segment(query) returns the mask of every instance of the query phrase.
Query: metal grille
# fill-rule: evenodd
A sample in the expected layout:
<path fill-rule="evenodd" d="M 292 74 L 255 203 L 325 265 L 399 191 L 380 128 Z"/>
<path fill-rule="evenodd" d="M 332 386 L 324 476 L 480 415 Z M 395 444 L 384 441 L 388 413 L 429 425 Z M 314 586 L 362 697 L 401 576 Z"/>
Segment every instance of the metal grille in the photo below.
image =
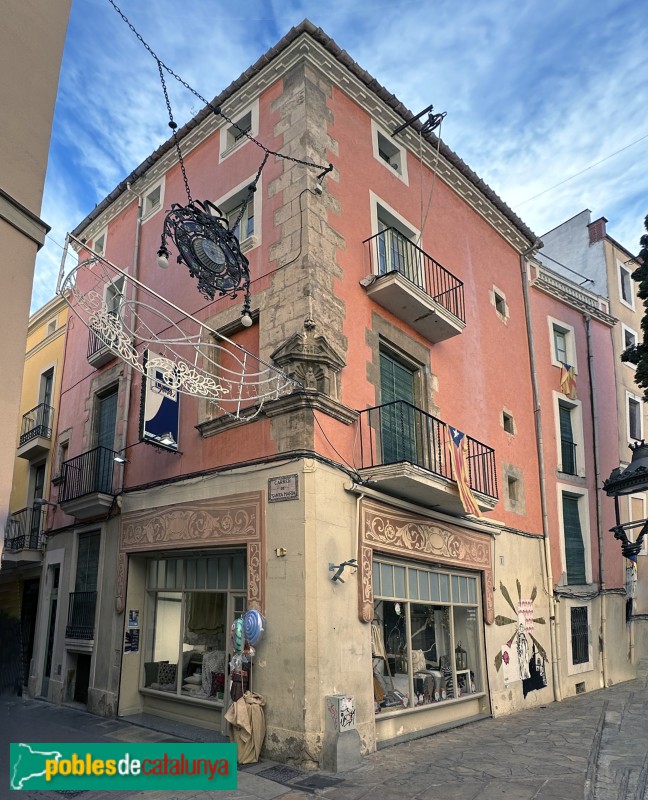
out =
<path fill-rule="evenodd" d="M 59 502 L 66 502 L 94 492 L 101 492 L 107 494 L 115 494 L 113 477 L 115 452 L 107 447 L 97 447 L 62 463 L 62 484 L 59 495 Z"/>
<path fill-rule="evenodd" d="M 76 592 L 70 593 L 70 597 L 68 615 L 68 622 L 66 628 L 66 638 L 88 640 L 94 639 L 94 627 L 97 591 L 89 591 L 87 592 Z"/>
<path fill-rule="evenodd" d="M 561 450 L 562 472 L 566 474 L 575 475 L 576 473 L 576 445 L 573 441 L 563 438 L 561 440 Z"/>
<path fill-rule="evenodd" d="M 7 521 L 5 532 L 5 550 L 15 552 L 25 549 L 39 550 L 42 540 L 43 517 L 44 513 L 42 507 L 35 506 L 22 509 L 10 515 Z"/>
<path fill-rule="evenodd" d="M 18 446 L 22 446 L 36 437 L 51 438 L 51 422 L 53 414 L 53 409 L 49 404 L 42 403 L 24 414 L 22 420 L 21 433 Z"/>
<path fill-rule="evenodd" d="M 465 323 L 464 294 L 463 283 L 421 249 L 394 228 L 387 228 L 364 242 L 369 248 L 372 269 L 375 274 L 382 275 L 392 272 L 398 272 L 427 294 L 436 302 L 460 320 Z"/>
<path fill-rule="evenodd" d="M 575 665 L 589 662 L 589 641 L 588 620 L 587 607 L 571 607 L 571 632 L 572 654 L 572 663 Z"/>
<path fill-rule="evenodd" d="M 395 401 L 360 412 L 361 454 L 362 468 L 370 467 L 403 461 L 407 461 L 448 479 L 455 480 L 451 452 L 452 444 L 448 426 L 442 421 L 404 401 Z M 484 444 L 467 436 L 468 452 L 469 484 L 473 490 L 493 498 L 498 499 L 495 459 L 495 451 Z"/>

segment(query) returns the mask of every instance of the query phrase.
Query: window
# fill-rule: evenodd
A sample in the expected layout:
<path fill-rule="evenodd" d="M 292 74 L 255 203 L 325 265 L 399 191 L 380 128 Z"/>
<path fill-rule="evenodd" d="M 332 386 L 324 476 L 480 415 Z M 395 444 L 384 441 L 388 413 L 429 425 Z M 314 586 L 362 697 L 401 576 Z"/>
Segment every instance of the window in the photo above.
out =
<path fill-rule="evenodd" d="M 556 359 L 562 363 L 568 363 L 566 332 L 555 327 L 554 328 L 554 344 Z"/>
<path fill-rule="evenodd" d="M 260 219 L 260 206 L 262 193 L 260 183 L 256 191 L 250 194 L 249 190 L 253 177 L 242 183 L 220 200 L 216 204 L 228 221 L 228 225 L 238 239 L 243 251 L 250 249 L 260 244 L 260 226 L 256 218 Z"/>
<path fill-rule="evenodd" d="M 161 181 L 155 186 L 147 191 L 144 196 L 143 207 L 143 220 L 148 218 L 153 215 L 162 208 L 163 200 L 164 181 Z"/>
<path fill-rule="evenodd" d="M 518 501 L 519 497 L 519 483 L 518 479 L 514 477 L 509 475 L 507 478 L 507 483 L 508 497 L 509 501 L 514 503 Z"/>
<path fill-rule="evenodd" d="M 101 256 L 105 255 L 107 234 L 106 229 L 99 234 L 95 238 L 93 244 L 93 249 L 97 254 Z"/>
<path fill-rule="evenodd" d="M 421 285 L 421 279 L 419 265 L 419 250 L 412 246 L 417 234 L 386 208 L 378 204 L 377 211 L 377 227 L 379 235 L 377 239 L 377 259 L 378 273 L 382 275 L 396 271 L 404 275 L 417 285 Z"/>
<path fill-rule="evenodd" d="M 229 125 L 221 130 L 221 160 L 229 156 L 231 152 L 236 150 L 248 140 L 248 135 L 254 137 L 258 135 L 259 121 L 259 112 L 258 99 L 249 108 L 242 113 L 235 116 L 231 116 L 233 124 Z"/>
<path fill-rule="evenodd" d="M 209 555 L 198 558 L 151 559 L 147 564 L 147 588 L 148 596 L 145 622 L 146 642 L 141 687 L 150 691 L 164 692 L 189 701 L 200 700 L 221 704 L 225 701 L 227 666 L 231 655 L 229 641 L 230 626 L 246 609 L 246 560 L 244 552 L 224 555 Z M 247 687 L 249 675 L 243 674 L 240 681 Z"/>
<path fill-rule="evenodd" d="M 572 664 L 576 665 L 589 662 L 589 637 L 588 610 L 586 606 L 573 606 L 570 610 L 571 632 L 571 644 Z"/>
<path fill-rule="evenodd" d="M 372 656 L 375 708 L 379 711 L 396 711 L 446 700 L 482 691 L 482 655 L 479 632 L 481 627 L 480 580 L 474 575 L 433 569 L 417 564 L 403 564 L 376 558 L 373 564 L 374 618 L 372 625 Z"/>
<path fill-rule="evenodd" d="M 580 507 L 583 500 L 583 496 L 562 492 L 562 519 L 564 543 L 565 561 L 567 584 L 583 584 L 587 582 L 586 574 L 585 551 L 581 521 Z"/>
<path fill-rule="evenodd" d="M 418 412 L 414 405 L 416 371 L 400 362 L 389 351 L 380 351 L 380 383 L 381 405 L 380 423 L 381 431 L 382 463 L 386 464 L 406 461 L 417 464 L 417 450 L 416 425 Z"/>
<path fill-rule="evenodd" d="M 513 416 L 503 410 L 502 415 L 502 425 L 505 431 L 510 434 L 515 434 L 515 425 Z"/>
<path fill-rule="evenodd" d="M 57 321 L 56 317 L 54 319 L 49 321 L 47 325 L 46 333 L 46 337 L 51 335 L 52 334 L 56 331 Z"/>
<path fill-rule="evenodd" d="M 495 289 L 493 293 L 494 297 L 494 303 L 497 313 L 503 317 L 507 317 L 507 306 L 506 302 L 505 297 L 496 290 Z"/>
<path fill-rule="evenodd" d="M 621 301 L 634 310 L 634 287 L 631 275 L 631 271 L 621 263 L 618 261 L 619 279 L 619 292 Z"/>
<path fill-rule="evenodd" d="M 108 313 L 115 317 L 119 316 L 124 297 L 123 293 L 125 280 L 124 276 L 121 276 L 107 285 L 105 292 L 105 302 Z"/>
<path fill-rule="evenodd" d="M 628 436 L 630 440 L 639 441 L 643 439 L 643 421 L 642 402 L 640 398 L 626 392 L 627 398 Z"/>
<path fill-rule="evenodd" d="M 637 333 L 622 323 L 621 330 L 622 328 L 622 346 L 624 350 L 637 345 L 638 341 Z M 637 365 L 630 362 L 623 362 L 635 371 L 637 369 Z"/>
<path fill-rule="evenodd" d="M 374 157 L 392 173 L 406 184 L 408 183 L 407 172 L 407 154 L 405 149 L 386 132 L 379 130 L 375 122 L 372 119 L 372 145 Z"/>
<path fill-rule="evenodd" d="M 575 345 L 574 331 L 573 327 L 554 318 L 548 317 L 551 346 L 551 360 L 553 365 L 559 367 L 564 364 L 567 364 L 574 368 L 574 372 L 577 373 L 577 361 Z"/>
<path fill-rule="evenodd" d="M 563 402 L 559 402 L 560 449 L 561 457 L 560 471 L 570 475 L 577 475 L 576 444 L 574 441 L 574 437 L 572 421 L 573 407 Z"/>

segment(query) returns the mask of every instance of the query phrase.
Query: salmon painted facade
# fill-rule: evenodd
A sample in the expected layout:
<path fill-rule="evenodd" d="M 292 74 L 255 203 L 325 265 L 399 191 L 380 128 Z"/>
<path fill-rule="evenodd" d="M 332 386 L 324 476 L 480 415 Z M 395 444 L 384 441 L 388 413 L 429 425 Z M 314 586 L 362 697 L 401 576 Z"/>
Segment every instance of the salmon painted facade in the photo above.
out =
<path fill-rule="evenodd" d="M 60 569 L 60 598 L 46 683 L 44 649 L 33 660 L 29 687 L 57 702 L 74 699 L 103 715 L 155 714 L 226 732 L 225 709 L 247 687 L 266 698 L 266 753 L 277 760 L 336 768 L 339 736 L 346 734 L 349 759 L 389 741 L 493 714 L 508 713 L 631 677 L 634 667 L 626 643 L 624 566 L 608 528 L 612 512 L 596 490 L 618 457 L 616 430 L 599 422 L 617 418 L 610 333 L 616 324 L 605 299 L 552 274 L 534 258 L 541 242 L 477 175 L 418 121 L 393 134 L 412 115 L 320 30 L 305 21 L 213 101 L 229 121 L 206 108 L 178 132 L 193 198 L 211 200 L 233 224 L 250 268 L 250 327 L 242 321 L 242 296 L 206 299 L 173 250 L 167 270 L 156 264 L 164 218 L 173 203 L 186 204 L 185 188 L 171 139 L 136 169 L 75 229 L 81 260 L 93 254 L 118 268 L 100 300 L 119 326 L 130 315 L 134 278 L 179 308 L 169 323 L 192 329 L 183 311 L 295 381 L 293 389 L 233 417 L 205 399 L 181 393 L 169 427 L 141 440 L 149 416 L 142 397 L 165 387 L 116 356 L 116 348 L 70 313 L 57 440 L 62 464 L 44 569 Z M 266 629 L 240 669 L 231 625 L 252 608 L 266 616 Z M 576 398 L 564 395 L 552 319 L 573 335 Z M 253 194 L 247 193 L 265 153 L 250 137 L 284 156 L 333 167 L 329 174 L 271 155 Z M 155 352 L 155 343 L 135 336 L 134 350 Z M 213 368 L 215 377 L 230 363 L 230 349 Z M 39 618 L 42 642 L 47 621 L 44 607 Z M 571 440 L 561 451 L 570 418 Z M 79 271 L 79 293 L 89 289 Z"/>

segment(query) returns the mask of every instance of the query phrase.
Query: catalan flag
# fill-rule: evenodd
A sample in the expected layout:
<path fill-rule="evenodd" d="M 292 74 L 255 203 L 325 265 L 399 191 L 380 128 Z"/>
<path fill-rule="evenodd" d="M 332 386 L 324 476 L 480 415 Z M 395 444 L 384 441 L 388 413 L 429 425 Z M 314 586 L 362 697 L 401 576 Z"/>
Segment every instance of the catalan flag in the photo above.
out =
<path fill-rule="evenodd" d="M 574 367 L 566 363 L 561 363 L 560 383 L 560 387 L 563 394 L 571 399 L 577 399 Z"/>
<path fill-rule="evenodd" d="M 454 474 L 458 487 L 461 500 L 466 513 L 481 517 L 483 516 L 478 506 L 470 486 L 467 456 L 467 442 L 465 434 L 452 426 L 449 427 L 452 443 L 451 449 Z"/>

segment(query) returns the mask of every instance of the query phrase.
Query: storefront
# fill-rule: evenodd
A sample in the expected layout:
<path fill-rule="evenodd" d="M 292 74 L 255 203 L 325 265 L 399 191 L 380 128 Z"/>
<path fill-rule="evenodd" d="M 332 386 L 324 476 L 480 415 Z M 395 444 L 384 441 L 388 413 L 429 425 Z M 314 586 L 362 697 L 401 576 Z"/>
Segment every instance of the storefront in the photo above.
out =
<path fill-rule="evenodd" d="M 484 622 L 493 622 L 491 538 L 483 533 L 430 519 L 365 498 L 361 503 L 359 607 L 360 620 L 370 623 L 375 734 L 378 743 L 490 713 L 490 706 L 485 654 Z"/>

